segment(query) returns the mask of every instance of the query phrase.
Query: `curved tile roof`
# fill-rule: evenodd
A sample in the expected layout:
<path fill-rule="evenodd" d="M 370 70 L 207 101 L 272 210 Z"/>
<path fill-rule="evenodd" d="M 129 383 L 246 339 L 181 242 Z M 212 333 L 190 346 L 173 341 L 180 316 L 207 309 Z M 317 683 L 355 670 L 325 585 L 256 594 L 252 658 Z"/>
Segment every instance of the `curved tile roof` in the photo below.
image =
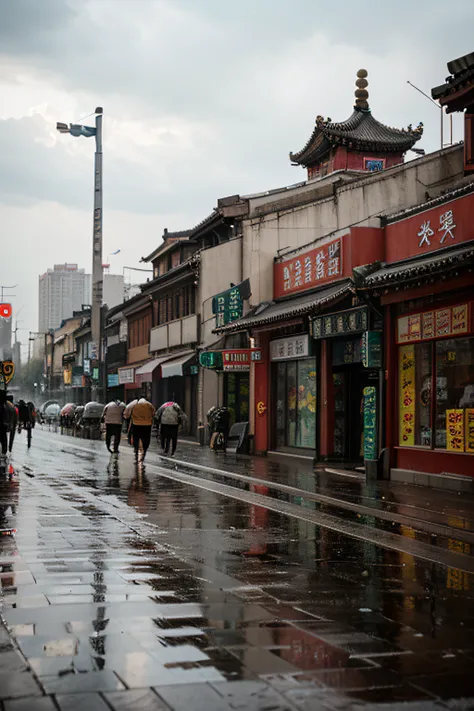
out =
<path fill-rule="evenodd" d="M 355 108 L 351 116 L 346 121 L 335 123 L 318 115 L 316 119 L 316 125 L 310 138 L 302 150 L 296 153 L 290 153 L 290 160 L 296 164 L 307 166 L 319 160 L 327 151 L 331 147 L 342 145 L 358 150 L 369 150 L 375 152 L 392 152 L 403 153 L 410 149 L 421 138 L 423 131 L 423 123 L 413 129 L 411 125 L 406 129 L 400 129 L 389 127 L 376 120 L 369 109 Z"/>

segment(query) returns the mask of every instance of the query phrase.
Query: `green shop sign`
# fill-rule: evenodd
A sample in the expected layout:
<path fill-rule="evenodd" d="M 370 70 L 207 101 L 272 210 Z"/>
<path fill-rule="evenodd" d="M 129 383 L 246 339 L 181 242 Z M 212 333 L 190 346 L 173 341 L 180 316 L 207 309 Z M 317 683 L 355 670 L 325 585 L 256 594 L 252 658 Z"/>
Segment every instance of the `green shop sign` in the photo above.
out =
<path fill-rule="evenodd" d="M 204 351 L 199 354 L 199 362 L 202 367 L 207 369 L 216 370 L 222 370 L 223 366 L 222 351 Z"/>
<path fill-rule="evenodd" d="M 361 358 L 364 368 L 382 368 L 382 362 L 381 331 L 364 331 L 361 342 Z"/>
<path fill-rule="evenodd" d="M 369 316 L 367 307 L 362 307 L 341 312 L 319 316 L 313 319 L 311 323 L 311 332 L 314 339 L 322 339 L 347 335 L 363 332 L 368 329 L 369 320 Z"/>
<path fill-rule="evenodd" d="M 227 290 L 212 297 L 212 311 L 216 318 L 216 327 L 221 327 L 226 325 L 241 318 L 243 314 L 243 307 L 244 301 L 248 299 L 251 295 L 250 288 L 250 282 L 248 279 Z"/>
<path fill-rule="evenodd" d="M 377 403 L 376 388 L 373 386 L 364 387 L 363 394 L 363 413 L 364 435 L 364 460 L 377 460 Z"/>

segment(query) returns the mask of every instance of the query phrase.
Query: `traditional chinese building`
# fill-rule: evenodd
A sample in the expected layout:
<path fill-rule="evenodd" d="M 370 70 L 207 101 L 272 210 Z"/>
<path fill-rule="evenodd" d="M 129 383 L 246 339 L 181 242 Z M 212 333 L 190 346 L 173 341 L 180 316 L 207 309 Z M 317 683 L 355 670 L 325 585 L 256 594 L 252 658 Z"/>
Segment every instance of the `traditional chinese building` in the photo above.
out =
<path fill-rule="evenodd" d="M 427 188 L 433 199 L 442 193 L 462 169 L 462 148 L 455 146 L 404 164 L 402 155 L 419 140 L 423 128 L 401 131 L 383 126 L 370 113 L 365 83 L 360 80 L 353 117 L 343 125 L 319 121 L 306 148 L 292 159 L 313 171 L 306 183 L 245 198 L 249 210 L 243 220 L 242 277 L 250 280 L 251 299 L 243 317 L 215 329 L 218 335 L 247 337 L 247 347 L 253 346 L 261 352 L 261 359 L 250 363 L 250 428 L 257 452 L 275 452 L 314 457 L 320 461 L 360 462 L 369 454 L 377 460 L 383 445 L 377 419 L 385 405 L 383 349 L 383 312 L 378 295 L 360 289 L 366 275 L 379 269 L 386 259 L 382 215 L 397 213 L 426 201 Z M 371 410 L 364 416 L 365 389 L 371 397 Z M 365 160 L 382 160 L 377 166 Z M 363 434 L 370 423 L 370 437 Z"/>
<path fill-rule="evenodd" d="M 307 168 L 308 181 L 340 170 L 379 171 L 402 163 L 404 155 L 421 138 L 423 131 L 422 122 L 415 128 L 397 129 L 385 125 L 375 119 L 369 106 L 367 71 L 361 68 L 357 74 L 354 109 L 352 115 L 345 121 L 338 123 L 318 115 L 313 132 L 303 149 L 295 153 L 290 153 L 291 163 Z"/>
<path fill-rule="evenodd" d="M 373 297 L 379 299 L 385 315 L 385 378 L 386 384 L 384 442 L 389 451 L 392 476 L 421 482 L 420 475 L 443 474 L 474 475 L 474 231 L 472 220 L 474 205 L 474 182 L 468 184 L 408 210 L 387 216 L 384 221 L 385 258 L 383 266 L 366 277 L 363 288 Z"/>
<path fill-rule="evenodd" d="M 447 63 L 450 74 L 444 84 L 432 89 L 432 95 L 448 113 L 459 112 L 464 112 L 464 168 L 465 174 L 474 174 L 474 52 Z"/>

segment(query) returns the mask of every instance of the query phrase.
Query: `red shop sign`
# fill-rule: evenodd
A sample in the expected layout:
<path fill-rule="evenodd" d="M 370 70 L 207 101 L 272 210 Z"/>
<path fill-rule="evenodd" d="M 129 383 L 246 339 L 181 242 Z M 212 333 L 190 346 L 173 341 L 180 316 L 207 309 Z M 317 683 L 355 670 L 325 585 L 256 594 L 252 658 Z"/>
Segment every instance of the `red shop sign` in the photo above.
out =
<path fill-rule="evenodd" d="M 301 254 L 293 258 L 274 264 L 274 299 L 281 298 L 280 297 L 314 288 L 322 284 L 341 278 L 343 273 L 342 254 L 342 238 L 333 241 Z"/>
<path fill-rule="evenodd" d="M 474 193 L 444 203 L 438 206 L 386 226 L 386 263 L 396 262 L 411 257 L 433 252 L 437 250 L 474 240 L 474 227 L 472 217 L 474 209 Z"/>
<path fill-rule="evenodd" d="M 251 362 L 255 361 L 260 362 L 262 358 L 262 351 L 259 349 L 235 349 L 231 350 L 223 350 L 222 353 L 223 371 L 227 372 L 236 371 L 238 372 L 249 371 Z"/>

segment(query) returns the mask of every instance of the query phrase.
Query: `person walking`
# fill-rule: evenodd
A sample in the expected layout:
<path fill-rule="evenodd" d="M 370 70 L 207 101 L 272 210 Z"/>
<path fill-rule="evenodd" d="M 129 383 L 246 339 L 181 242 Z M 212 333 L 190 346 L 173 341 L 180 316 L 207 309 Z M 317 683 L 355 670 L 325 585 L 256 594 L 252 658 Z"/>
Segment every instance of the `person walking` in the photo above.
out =
<path fill-rule="evenodd" d="M 156 425 L 160 427 L 161 447 L 164 455 L 168 455 L 171 443 L 171 456 L 174 456 L 177 444 L 178 430 L 183 421 L 185 416 L 183 411 L 177 403 L 173 402 L 167 402 L 162 405 L 157 412 L 155 419 Z"/>
<path fill-rule="evenodd" d="M 150 444 L 153 421 L 155 413 L 155 409 L 153 405 L 142 396 L 136 403 L 131 410 L 131 422 L 133 442 L 135 453 L 135 458 L 138 459 L 139 445 L 141 440 L 143 450 L 142 461 L 144 460 Z"/>
<path fill-rule="evenodd" d="M 15 437 L 16 429 L 18 425 L 18 411 L 14 404 L 13 397 L 12 395 L 7 395 L 7 404 L 9 421 L 11 424 L 9 434 L 8 450 L 10 454 L 12 453 L 13 445 Z"/>
<path fill-rule="evenodd" d="M 114 401 L 110 401 L 105 407 L 102 416 L 102 420 L 105 424 L 106 432 L 106 446 L 108 451 L 112 453 L 111 445 L 113 437 L 114 443 L 114 447 L 113 454 L 119 454 L 119 445 L 121 440 L 121 436 L 125 406 L 118 398 Z"/>
<path fill-rule="evenodd" d="M 126 425 L 127 439 L 129 445 L 133 444 L 132 443 L 132 426 L 131 417 L 133 409 L 138 402 L 138 399 L 134 399 L 134 400 L 127 404 L 124 411 L 124 420 Z"/>

